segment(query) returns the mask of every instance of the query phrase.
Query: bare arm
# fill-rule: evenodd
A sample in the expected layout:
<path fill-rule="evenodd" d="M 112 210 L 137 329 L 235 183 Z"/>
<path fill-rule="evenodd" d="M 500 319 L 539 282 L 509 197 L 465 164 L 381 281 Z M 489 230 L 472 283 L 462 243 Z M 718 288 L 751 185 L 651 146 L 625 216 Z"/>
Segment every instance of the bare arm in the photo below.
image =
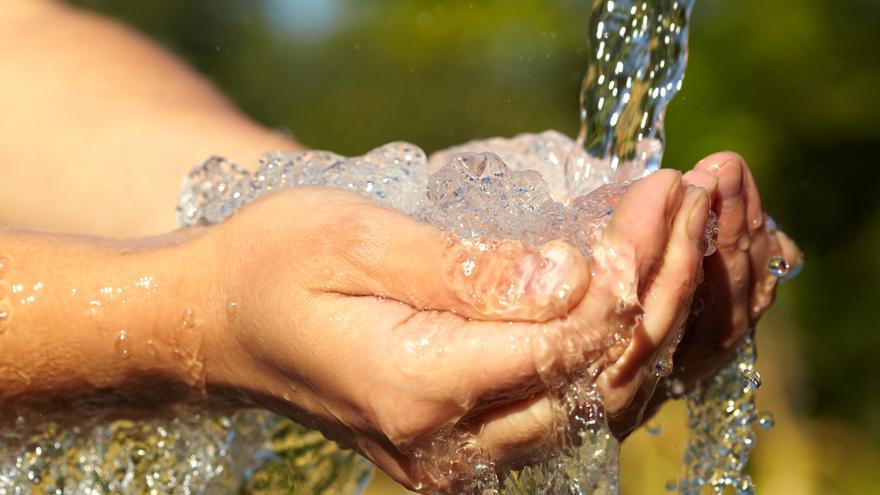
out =
<path fill-rule="evenodd" d="M 8 0 L 0 3 L 0 200 L 0 225 L 25 226 L 43 229 L 112 236 L 134 236 L 158 234 L 175 228 L 173 207 L 181 179 L 189 169 L 212 154 L 220 154 L 245 164 L 253 163 L 267 150 L 300 148 L 298 144 L 251 121 L 228 102 L 210 83 L 159 47 L 127 29 L 105 19 L 46 0 Z"/>
<path fill-rule="evenodd" d="M 70 413 L 81 409 L 84 403 L 113 405 L 95 409 L 88 413 L 151 413 L 181 402 L 204 387 L 208 328 L 217 328 L 215 316 L 205 310 L 218 306 L 211 303 L 214 288 L 211 257 L 201 231 L 193 230 L 135 242 L 0 229 L 0 351 L 0 425 L 19 414 L 30 420 L 38 410 L 44 419 L 54 419 L 52 412 Z"/>

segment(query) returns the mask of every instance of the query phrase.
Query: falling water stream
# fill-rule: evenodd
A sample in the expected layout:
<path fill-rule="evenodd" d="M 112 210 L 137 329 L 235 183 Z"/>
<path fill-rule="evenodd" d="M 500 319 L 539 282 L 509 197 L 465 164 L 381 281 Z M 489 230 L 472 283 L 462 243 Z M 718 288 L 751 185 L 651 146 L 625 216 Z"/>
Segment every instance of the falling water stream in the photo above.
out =
<path fill-rule="evenodd" d="M 629 182 L 659 168 L 663 151 L 663 114 L 668 103 L 681 87 L 686 63 L 688 19 L 695 0 L 595 0 L 590 13 L 588 43 L 590 58 L 580 97 L 581 128 L 576 141 L 554 131 L 472 142 L 427 156 L 416 145 L 392 142 L 361 157 L 347 158 L 327 152 L 269 153 L 254 174 L 220 158 L 207 161 L 185 179 L 177 214 L 182 227 L 218 223 L 263 194 L 284 188 L 310 184 L 350 189 L 450 231 L 463 240 L 482 238 L 514 238 L 536 245 L 562 238 L 590 256 L 592 245 L 607 223 L 609 213 Z M 228 418 L 195 411 L 170 420 L 118 421 L 61 429 L 50 426 L 35 434 L 24 425 L 0 431 L 0 495 L 26 493 L 229 493 L 243 486 L 248 492 L 355 493 L 364 487 L 372 470 L 366 461 L 286 419 L 265 411 L 245 411 Z M 425 475 L 437 479 L 449 478 L 452 493 L 558 494 L 618 493 L 618 442 L 609 429 L 593 379 L 627 341 L 640 318 L 624 305 L 601 337 L 600 351 L 588 367 L 548 384 L 561 417 L 558 449 L 533 466 L 498 480 L 491 460 L 474 450 L 467 433 L 452 425 L 427 442 L 411 446 Z M 742 495 L 753 493 L 752 482 L 743 470 L 755 441 L 752 424 L 769 425 L 773 420 L 756 412 L 753 394 L 759 383 L 751 337 L 740 346 L 736 358 L 713 378 L 686 395 L 690 433 L 679 480 L 667 487 L 689 495 L 711 486 L 719 494 L 729 485 Z M 463 463 L 469 466 L 466 477 L 458 471 Z"/>

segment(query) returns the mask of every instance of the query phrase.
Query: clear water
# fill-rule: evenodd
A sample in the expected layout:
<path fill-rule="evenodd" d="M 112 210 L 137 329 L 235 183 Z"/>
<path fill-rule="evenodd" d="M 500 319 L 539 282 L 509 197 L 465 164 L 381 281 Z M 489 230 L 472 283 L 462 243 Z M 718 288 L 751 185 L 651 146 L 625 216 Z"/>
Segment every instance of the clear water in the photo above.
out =
<path fill-rule="evenodd" d="M 538 134 L 524 134 L 514 138 L 475 142 L 432 156 L 432 164 L 446 163 L 428 176 L 428 161 L 419 147 L 406 143 L 390 143 L 361 157 L 347 158 L 326 152 L 278 153 L 267 155 L 253 175 L 219 158 L 208 162 L 189 177 L 179 206 L 180 222 L 185 225 L 217 223 L 259 196 L 278 189 L 306 185 L 327 185 L 351 190 L 408 213 L 421 220 L 455 233 L 461 239 L 512 238 L 536 245 L 563 238 L 587 255 L 607 224 L 616 201 L 628 187 L 628 183 L 612 183 L 594 189 L 590 194 L 572 198 L 562 185 L 554 198 L 551 184 L 564 185 L 566 180 L 563 157 L 577 152 L 578 144 L 553 130 Z M 557 400 L 560 415 L 558 451 L 545 454 L 545 462 L 500 481 L 491 462 L 474 449 L 472 434 L 451 424 L 432 439 L 409 447 L 418 460 L 416 478 L 432 478 L 449 487 L 447 493 L 498 493 L 504 488 L 504 493 L 614 493 L 617 489 L 617 444 L 606 423 L 593 379 L 614 357 L 609 352 L 614 345 L 625 344 L 641 319 L 634 316 L 641 310 L 622 304 L 618 318 L 609 321 L 606 330 L 596 329 L 598 348 L 592 361 L 563 380 L 547 383 Z M 613 170 L 595 168 L 590 178 L 596 185 L 609 182 Z M 470 261 L 461 260 L 461 268 Z"/>
<path fill-rule="evenodd" d="M 516 238 L 538 245 L 553 239 L 565 239 L 589 255 L 627 181 L 658 168 L 663 155 L 663 111 L 681 85 L 686 60 L 687 20 L 694 0 L 596 1 L 589 22 L 590 64 L 582 86 L 580 110 L 581 130 L 576 142 L 556 132 L 474 142 L 440 152 L 428 159 L 418 146 L 393 142 L 361 157 L 347 158 L 325 151 L 267 155 L 253 175 L 220 157 L 207 162 L 187 176 L 179 200 L 178 218 L 182 227 L 220 222 L 257 197 L 281 188 L 314 185 L 347 188 L 467 238 L 483 236 Z M 39 491 L 50 493 L 226 493 L 240 489 L 250 492 L 355 493 L 362 489 L 372 469 L 366 461 L 284 418 L 263 411 L 246 411 L 231 417 L 206 417 L 194 412 L 175 419 L 88 425 L 66 430 L 50 425 L 33 430 L 23 419 L 20 428 L 3 431 L 0 440 L 0 494 Z M 429 442 L 411 447 L 421 460 L 419 467 L 435 477 L 457 476 L 451 483 L 453 493 L 618 493 L 618 443 L 609 430 L 593 379 L 611 357 L 601 351 L 588 366 L 559 382 L 548 383 L 565 420 L 559 423 L 560 446 L 536 465 L 499 480 L 490 461 L 471 448 L 467 434 L 450 426 Z M 691 434 L 680 480 L 669 486 L 685 494 L 698 493 L 706 485 L 719 491 L 731 485 L 741 494 L 752 493 L 752 483 L 742 471 L 754 442 L 752 425 L 772 426 L 772 417 L 755 413 L 753 391 L 758 384 L 751 341 L 744 343 L 734 362 L 687 397 Z M 611 323 L 605 333 L 605 349 L 628 340 L 634 320 Z M 658 363 L 658 375 L 671 368 L 671 353 Z M 458 477 L 455 468 L 470 465 L 470 476 Z"/>
<path fill-rule="evenodd" d="M 686 396 L 690 437 L 685 450 L 681 478 L 676 485 L 681 495 L 700 495 L 707 488 L 716 494 L 723 494 L 729 487 L 738 495 L 750 495 L 755 493 L 754 484 L 750 476 L 744 472 L 750 454 L 756 443 L 754 425 L 764 429 L 773 427 L 773 416 L 769 413 L 759 414 L 755 404 L 754 394 L 761 384 L 761 379 L 755 368 L 756 355 L 753 338 L 749 336 L 738 346 L 734 360 L 723 368 L 712 378 L 700 384 Z"/>
<path fill-rule="evenodd" d="M 609 160 L 618 180 L 629 179 L 660 168 L 664 141 L 663 118 L 668 103 L 682 87 L 687 57 L 688 22 L 695 0 L 594 0 L 589 19 L 587 40 L 589 60 L 580 95 L 580 129 L 578 140 L 591 156 Z M 570 170 L 569 176 L 576 175 L 575 170 Z"/>

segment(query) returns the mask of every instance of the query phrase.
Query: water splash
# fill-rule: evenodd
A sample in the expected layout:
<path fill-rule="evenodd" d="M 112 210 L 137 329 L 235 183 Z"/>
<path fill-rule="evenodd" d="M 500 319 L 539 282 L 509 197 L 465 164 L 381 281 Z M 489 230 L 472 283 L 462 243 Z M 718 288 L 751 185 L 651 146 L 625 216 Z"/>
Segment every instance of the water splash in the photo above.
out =
<path fill-rule="evenodd" d="M 738 495 L 754 495 L 754 485 L 751 478 L 744 470 L 756 440 L 753 426 L 772 427 L 772 416 L 758 414 L 753 395 L 762 382 L 754 369 L 756 356 L 753 338 L 749 335 L 737 349 L 735 358 L 713 377 L 699 384 L 686 398 L 690 435 L 685 451 L 682 477 L 678 483 L 679 493 L 683 495 L 700 495 L 704 488 L 710 488 L 714 494 L 722 494 L 727 487 L 733 488 Z"/>
<path fill-rule="evenodd" d="M 694 0 L 594 0 L 589 18 L 587 44 L 590 58 L 580 94 L 580 129 L 578 140 L 592 157 L 609 160 L 612 169 L 618 172 L 617 179 L 628 179 L 660 168 L 664 142 L 663 119 L 667 104 L 681 88 L 687 60 L 688 23 Z M 569 177 L 575 177 L 577 162 L 569 160 Z"/>
<path fill-rule="evenodd" d="M 782 278 L 786 277 L 789 273 L 789 266 L 785 259 L 780 256 L 774 256 L 769 260 L 768 267 L 771 274 L 777 277 Z"/>

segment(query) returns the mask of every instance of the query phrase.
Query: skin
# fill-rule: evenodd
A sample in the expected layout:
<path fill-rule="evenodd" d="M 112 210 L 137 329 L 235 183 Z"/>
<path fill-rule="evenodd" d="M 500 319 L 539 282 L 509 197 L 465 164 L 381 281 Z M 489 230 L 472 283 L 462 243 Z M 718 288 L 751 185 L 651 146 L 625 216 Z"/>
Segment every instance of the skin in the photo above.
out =
<path fill-rule="evenodd" d="M 215 153 L 244 163 L 268 149 L 297 150 L 302 146 L 247 119 L 193 71 L 145 40 L 113 23 L 44 0 L 13 0 L 0 6 L 0 46 L 15 46 L 0 63 L 0 164 L 0 223 L 16 227 L 0 228 L 0 382 L 1 420 L 93 416 L 177 414 L 185 402 L 226 410 L 258 405 L 285 414 L 361 452 L 405 486 L 426 492 L 449 481 L 425 474 L 410 450 L 444 427 L 456 424 L 473 432 L 473 442 L 504 469 L 520 464 L 527 453 L 555 440 L 556 414 L 545 386 L 598 359 L 604 364 L 596 381 L 615 430 L 622 438 L 666 399 L 651 368 L 658 351 L 682 325 L 687 325 L 674 374 L 690 384 L 718 367 L 732 347 L 770 305 L 775 284 L 765 273 L 768 256 L 781 252 L 793 266 L 799 255 L 792 242 L 758 228 L 762 218 L 759 195 L 745 164 L 733 154 L 712 155 L 685 176 L 664 170 L 634 185 L 619 202 L 610 227 L 588 261 L 562 242 L 535 249 L 512 241 L 493 242 L 487 252 L 347 192 L 314 188 L 283 191 L 261 199 L 220 225 L 177 233 L 162 198 L 176 198 L 179 181 L 192 165 Z M 687 319 L 703 265 L 701 236 L 711 206 L 721 218 L 718 253 L 705 261 L 705 282 L 696 297 L 713 301 L 696 318 Z M 635 316 L 632 342 L 596 358 L 609 325 L 617 321 L 620 302 Z M 513 283 L 523 296 L 508 307 L 497 294 Z M 477 259 L 477 269 L 468 277 L 459 267 L 462 256 Z M 97 411 L 79 409 L 85 399 L 101 406 Z M 75 231 L 76 236 L 20 229 Z"/>

